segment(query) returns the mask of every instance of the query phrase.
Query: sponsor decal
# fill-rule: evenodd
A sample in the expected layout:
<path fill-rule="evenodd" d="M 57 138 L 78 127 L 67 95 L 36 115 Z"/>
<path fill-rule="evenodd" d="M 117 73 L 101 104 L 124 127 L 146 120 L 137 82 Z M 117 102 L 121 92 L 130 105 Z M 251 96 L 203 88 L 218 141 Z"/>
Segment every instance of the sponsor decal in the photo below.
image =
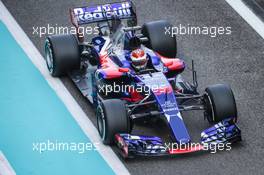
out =
<path fill-rule="evenodd" d="M 119 18 L 126 17 L 130 17 L 132 13 L 131 14 L 130 6 L 131 8 L 131 3 L 127 2 L 122 2 L 124 3 L 118 3 L 110 4 L 100 5 L 93 7 L 84 7 L 76 8 L 74 9 L 74 13 L 77 18 L 77 20 L 79 24 L 95 21 L 99 21 L 106 18 L 106 19 L 110 19 L 114 16 L 118 16 Z"/>

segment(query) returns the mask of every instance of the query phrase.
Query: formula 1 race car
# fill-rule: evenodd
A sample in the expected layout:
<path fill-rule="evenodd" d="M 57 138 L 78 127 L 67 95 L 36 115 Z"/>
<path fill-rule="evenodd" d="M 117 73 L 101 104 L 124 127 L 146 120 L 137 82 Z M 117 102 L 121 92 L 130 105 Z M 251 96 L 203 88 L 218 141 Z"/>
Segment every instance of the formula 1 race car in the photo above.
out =
<path fill-rule="evenodd" d="M 66 75 L 70 77 L 83 95 L 89 100 L 96 110 L 97 128 L 103 143 L 109 145 L 116 143 L 123 157 L 146 156 L 156 156 L 178 154 L 204 150 L 206 145 L 216 145 L 222 143 L 233 143 L 241 140 L 241 130 L 236 126 L 237 116 L 237 111 L 235 99 L 232 90 L 228 85 L 220 84 L 210 86 L 205 89 L 205 93 L 199 94 L 197 90 L 197 78 L 192 61 L 192 68 L 193 82 L 184 81 L 181 75 L 186 65 L 182 59 L 176 58 L 177 50 L 176 36 L 166 34 L 165 29 L 172 27 L 170 23 L 164 20 L 146 23 L 142 26 L 137 26 L 137 19 L 135 7 L 131 1 L 127 1 L 87 7 L 70 8 L 71 21 L 77 30 L 76 34 L 48 36 L 45 43 L 46 64 L 50 73 L 53 77 L 60 77 Z M 187 144 L 192 142 L 183 120 L 181 112 L 189 110 L 203 110 L 206 118 L 213 126 L 201 132 L 201 141 L 198 145 L 183 149 L 169 148 L 165 146 L 161 138 L 153 136 L 141 136 L 131 134 L 135 121 L 162 119 L 168 126 L 172 140 L 176 143 Z M 84 34 L 79 31 L 80 25 L 95 23 L 99 35 L 93 37 L 89 42 L 85 41 Z"/>

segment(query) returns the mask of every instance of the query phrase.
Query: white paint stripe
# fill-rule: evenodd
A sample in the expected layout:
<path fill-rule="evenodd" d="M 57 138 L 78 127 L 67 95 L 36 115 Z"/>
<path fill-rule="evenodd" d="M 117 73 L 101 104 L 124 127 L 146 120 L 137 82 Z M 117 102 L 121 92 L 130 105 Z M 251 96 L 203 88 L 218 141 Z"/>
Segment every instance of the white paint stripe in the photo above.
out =
<path fill-rule="evenodd" d="M 0 150 L 0 175 L 16 175 L 16 174 L 14 170 L 4 155 Z"/>
<path fill-rule="evenodd" d="M 117 174 L 130 174 L 126 168 L 116 155 L 111 148 L 102 144 L 97 130 L 92 123 L 69 92 L 63 84 L 60 79 L 51 77 L 46 67 L 46 64 L 43 58 L 37 49 L 9 12 L 0 0 L 0 19 L 4 22 L 8 29 L 21 47 L 25 52 L 36 67 L 37 67 L 48 83 L 65 105 L 74 118 L 77 122 L 83 131 L 92 142 L 96 144 L 98 151 L 113 170 Z"/>
<path fill-rule="evenodd" d="M 240 0 L 226 0 L 226 1 L 243 19 L 259 34 L 264 40 L 264 24 L 249 8 Z"/>

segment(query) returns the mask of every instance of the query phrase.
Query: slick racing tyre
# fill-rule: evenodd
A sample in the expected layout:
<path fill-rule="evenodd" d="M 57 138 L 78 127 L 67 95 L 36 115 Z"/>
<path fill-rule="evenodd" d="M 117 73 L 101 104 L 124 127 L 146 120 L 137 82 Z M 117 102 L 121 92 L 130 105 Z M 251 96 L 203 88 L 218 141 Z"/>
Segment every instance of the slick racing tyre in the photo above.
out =
<path fill-rule="evenodd" d="M 172 25 L 168 22 L 164 20 L 159 20 L 161 21 L 157 21 L 146 23 L 144 24 L 142 28 L 142 34 L 146 37 L 148 38 L 148 42 L 145 45 L 149 48 L 157 52 L 161 55 L 165 57 L 171 58 L 175 58 L 177 53 L 177 46 L 176 37 L 174 34 L 172 37 L 171 33 Z M 166 32 L 166 29 L 170 29 L 170 33 Z"/>
<path fill-rule="evenodd" d="M 75 69 L 79 69 L 80 67 L 80 54 L 79 49 L 78 42 L 74 35 L 55 35 L 47 37 L 47 38 L 45 42 L 45 58 L 49 72 L 54 77 L 59 77 L 65 75 L 66 73 Z"/>
<path fill-rule="evenodd" d="M 207 87 L 205 90 L 204 101 L 205 99 L 205 115 L 210 123 L 215 123 L 223 120 L 227 118 L 231 118 L 231 117 L 235 119 L 236 122 L 237 118 L 237 111 L 235 99 L 233 93 L 231 89 L 228 85 L 218 84 Z"/>
<path fill-rule="evenodd" d="M 114 142 L 114 135 L 117 133 L 130 133 L 131 129 L 130 124 L 130 119 L 127 115 L 125 104 L 125 102 L 121 100 L 117 99 L 110 99 L 99 102 L 96 113 L 97 119 L 97 128 L 100 136 L 104 144 L 109 145 L 113 144 Z"/>

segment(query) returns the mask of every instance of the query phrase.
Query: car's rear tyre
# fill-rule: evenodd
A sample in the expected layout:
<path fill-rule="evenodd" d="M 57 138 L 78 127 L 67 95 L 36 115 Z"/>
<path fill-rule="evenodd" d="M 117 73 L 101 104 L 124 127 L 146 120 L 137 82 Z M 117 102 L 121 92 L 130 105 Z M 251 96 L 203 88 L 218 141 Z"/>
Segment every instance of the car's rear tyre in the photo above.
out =
<path fill-rule="evenodd" d="M 96 113 L 97 119 L 97 128 L 100 136 L 104 144 L 109 145 L 113 144 L 114 142 L 114 135 L 117 133 L 129 133 L 131 132 L 131 128 L 130 119 L 127 115 L 127 113 L 124 101 L 117 99 L 110 99 L 99 102 Z"/>
<path fill-rule="evenodd" d="M 55 77 L 59 77 L 64 75 L 68 72 L 75 69 L 79 69 L 80 67 L 80 53 L 79 49 L 78 42 L 74 35 L 55 35 L 47 37 L 47 38 L 45 42 L 45 58 L 47 65 L 49 71 L 51 75 Z"/>
<path fill-rule="evenodd" d="M 236 122 L 237 118 L 237 111 L 235 99 L 232 90 L 228 85 L 221 84 L 218 84 L 207 87 L 205 90 L 205 94 L 204 96 L 205 102 L 205 114 L 207 118 L 210 123 L 215 123 L 225 119 L 233 117 Z"/>
<path fill-rule="evenodd" d="M 172 27 L 172 26 L 168 21 L 164 20 L 159 20 L 161 21 L 157 21 L 146 23 L 144 24 L 142 28 L 142 34 L 147 37 L 149 41 L 145 44 L 147 47 L 157 52 L 161 55 L 165 57 L 171 58 L 175 58 L 177 53 L 177 48 L 176 35 L 173 35 L 172 37 L 171 33 L 167 32 L 166 33 L 166 29 L 170 29 L 171 32 Z"/>

